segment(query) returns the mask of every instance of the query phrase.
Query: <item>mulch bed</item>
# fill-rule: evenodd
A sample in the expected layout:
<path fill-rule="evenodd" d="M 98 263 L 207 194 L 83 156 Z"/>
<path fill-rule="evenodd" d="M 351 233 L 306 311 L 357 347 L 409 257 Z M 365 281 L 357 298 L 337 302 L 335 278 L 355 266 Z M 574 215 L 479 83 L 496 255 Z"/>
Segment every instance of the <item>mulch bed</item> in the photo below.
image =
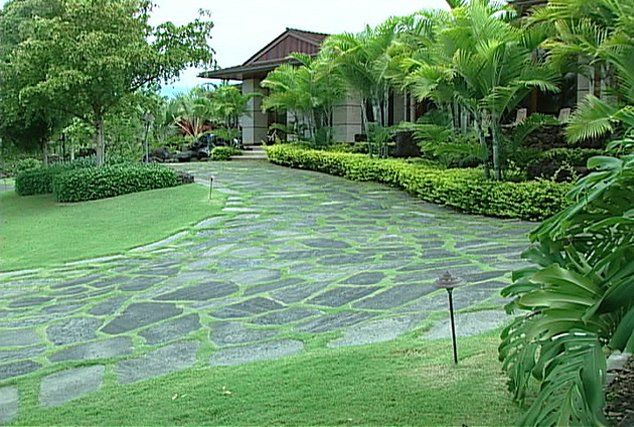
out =
<path fill-rule="evenodd" d="M 606 407 L 605 412 L 608 418 L 615 426 L 622 427 L 634 427 L 634 358 L 630 358 L 623 370 L 619 371 L 615 379 L 609 387 L 607 391 L 607 398 L 608 404 Z"/>

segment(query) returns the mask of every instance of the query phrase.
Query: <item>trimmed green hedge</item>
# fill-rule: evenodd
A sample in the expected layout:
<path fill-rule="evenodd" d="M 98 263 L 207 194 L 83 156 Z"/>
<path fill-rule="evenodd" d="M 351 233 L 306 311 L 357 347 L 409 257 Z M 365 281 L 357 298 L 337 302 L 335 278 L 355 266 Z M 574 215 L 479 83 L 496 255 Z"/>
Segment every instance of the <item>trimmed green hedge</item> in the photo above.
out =
<path fill-rule="evenodd" d="M 217 147 L 212 150 L 210 157 L 212 161 L 229 161 L 233 156 L 237 156 L 242 155 L 242 151 L 233 147 Z"/>
<path fill-rule="evenodd" d="M 15 180 L 15 190 L 18 195 L 25 196 L 45 194 L 49 194 L 53 193 L 53 182 L 56 176 L 72 170 L 94 167 L 95 163 L 94 159 L 82 159 L 73 162 L 56 164 L 46 167 L 41 167 L 25 170 L 18 174 Z"/>
<path fill-rule="evenodd" d="M 178 186 L 183 182 L 177 172 L 164 166 L 152 164 L 148 165 L 142 164 L 121 164 L 108 166 L 73 170 L 56 176 L 54 180 L 54 192 L 56 199 L 60 202 L 77 202 L 115 197 L 126 194 L 150 190 Z"/>
<path fill-rule="evenodd" d="M 482 171 L 477 169 L 438 169 L 394 159 L 384 160 L 370 158 L 366 155 L 330 152 L 307 149 L 291 145 L 275 145 L 266 149 L 270 161 L 277 164 L 296 168 L 314 170 L 359 181 L 373 181 L 385 183 L 404 189 L 410 193 L 430 202 L 446 205 L 468 213 L 508 218 L 517 218 L 527 220 L 541 220 L 558 212 L 568 204 L 567 194 L 571 187 L 567 184 L 560 184 L 547 181 L 534 181 L 518 183 L 489 181 L 484 179 Z"/>

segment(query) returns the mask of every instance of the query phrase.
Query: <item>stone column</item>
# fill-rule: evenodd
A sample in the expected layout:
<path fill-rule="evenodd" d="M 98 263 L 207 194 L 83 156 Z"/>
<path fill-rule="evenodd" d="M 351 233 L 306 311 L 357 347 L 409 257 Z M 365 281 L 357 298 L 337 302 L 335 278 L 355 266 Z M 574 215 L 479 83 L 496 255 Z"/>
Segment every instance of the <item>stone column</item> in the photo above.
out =
<path fill-rule="evenodd" d="M 354 136 L 357 134 L 363 133 L 362 128 L 360 97 L 349 92 L 341 102 L 333 108 L 333 126 L 334 140 L 337 142 L 354 142 Z"/>
<path fill-rule="evenodd" d="M 240 124 L 242 128 L 243 145 L 250 145 L 259 144 L 266 138 L 268 130 L 268 115 L 262 112 L 262 97 L 255 97 L 248 102 L 247 107 L 247 115 L 240 117 Z M 264 93 L 264 91 L 260 86 L 261 79 L 244 79 L 242 86 L 242 93 L 244 94 L 257 92 Z"/>

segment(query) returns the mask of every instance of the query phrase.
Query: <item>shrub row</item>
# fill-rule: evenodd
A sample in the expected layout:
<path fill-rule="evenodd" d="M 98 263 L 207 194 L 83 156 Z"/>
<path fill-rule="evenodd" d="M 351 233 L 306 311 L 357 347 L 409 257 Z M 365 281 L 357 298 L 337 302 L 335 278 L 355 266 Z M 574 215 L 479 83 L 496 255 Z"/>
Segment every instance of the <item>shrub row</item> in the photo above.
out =
<path fill-rule="evenodd" d="M 23 171 L 18 174 L 15 180 L 15 191 L 21 196 L 26 196 L 44 194 L 49 194 L 53 193 L 53 184 L 55 177 L 69 171 L 91 167 L 94 167 L 95 163 L 94 159 L 83 159 L 72 162 L 56 164 L 46 167 L 40 167 L 28 169 Z"/>
<path fill-rule="evenodd" d="M 231 159 L 231 157 L 240 155 L 242 154 L 241 150 L 237 149 L 233 147 L 217 147 L 212 150 L 210 157 L 212 161 L 227 161 Z"/>
<path fill-rule="evenodd" d="M 534 181 L 518 183 L 489 181 L 484 179 L 482 171 L 478 169 L 438 169 L 394 159 L 385 160 L 373 159 L 361 154 L 339 153 L 306 149 L 292 145 L 278 145 L 267 148 L 269 160 L 277 164 L 291 167 L 318 171 L 359 181 L 373 181 L 385 183 L 404 189 L 410 193 L 430 202 L 446 205 L 468 213 L 508 218 L 515 218 L 527 220 L 541 220 L 558 212 L 568 204 L 567 194 L 570 188 L 569 184 L 560 184 L 547 181 Z"/>
<path fill-rule="evenodd" d="M 153 164 L 148 165 L 142 164 L 121 164 L 101 167 L 95 167 L 72 170 L 56 176 L 54 180 L 54 192 L 56 199 L 60 202 L 77 202 L 101 199 L 150 190 L 177 186 L 182 183 L 182 179 L 177 172 L 167 167 Z"/>

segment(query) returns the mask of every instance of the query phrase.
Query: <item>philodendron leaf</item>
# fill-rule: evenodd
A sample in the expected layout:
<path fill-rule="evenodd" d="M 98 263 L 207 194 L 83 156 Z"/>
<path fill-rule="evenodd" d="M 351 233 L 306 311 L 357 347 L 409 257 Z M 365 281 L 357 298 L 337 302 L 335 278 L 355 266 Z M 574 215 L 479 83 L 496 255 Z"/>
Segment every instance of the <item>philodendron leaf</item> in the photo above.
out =
<path fill-rule="evenodd" d="M 629 353 L 634 353 L 634 308 L 633 306 L 620 322 L 610 341 L 610 347 L 615 350 L 618 350 Z"/>

